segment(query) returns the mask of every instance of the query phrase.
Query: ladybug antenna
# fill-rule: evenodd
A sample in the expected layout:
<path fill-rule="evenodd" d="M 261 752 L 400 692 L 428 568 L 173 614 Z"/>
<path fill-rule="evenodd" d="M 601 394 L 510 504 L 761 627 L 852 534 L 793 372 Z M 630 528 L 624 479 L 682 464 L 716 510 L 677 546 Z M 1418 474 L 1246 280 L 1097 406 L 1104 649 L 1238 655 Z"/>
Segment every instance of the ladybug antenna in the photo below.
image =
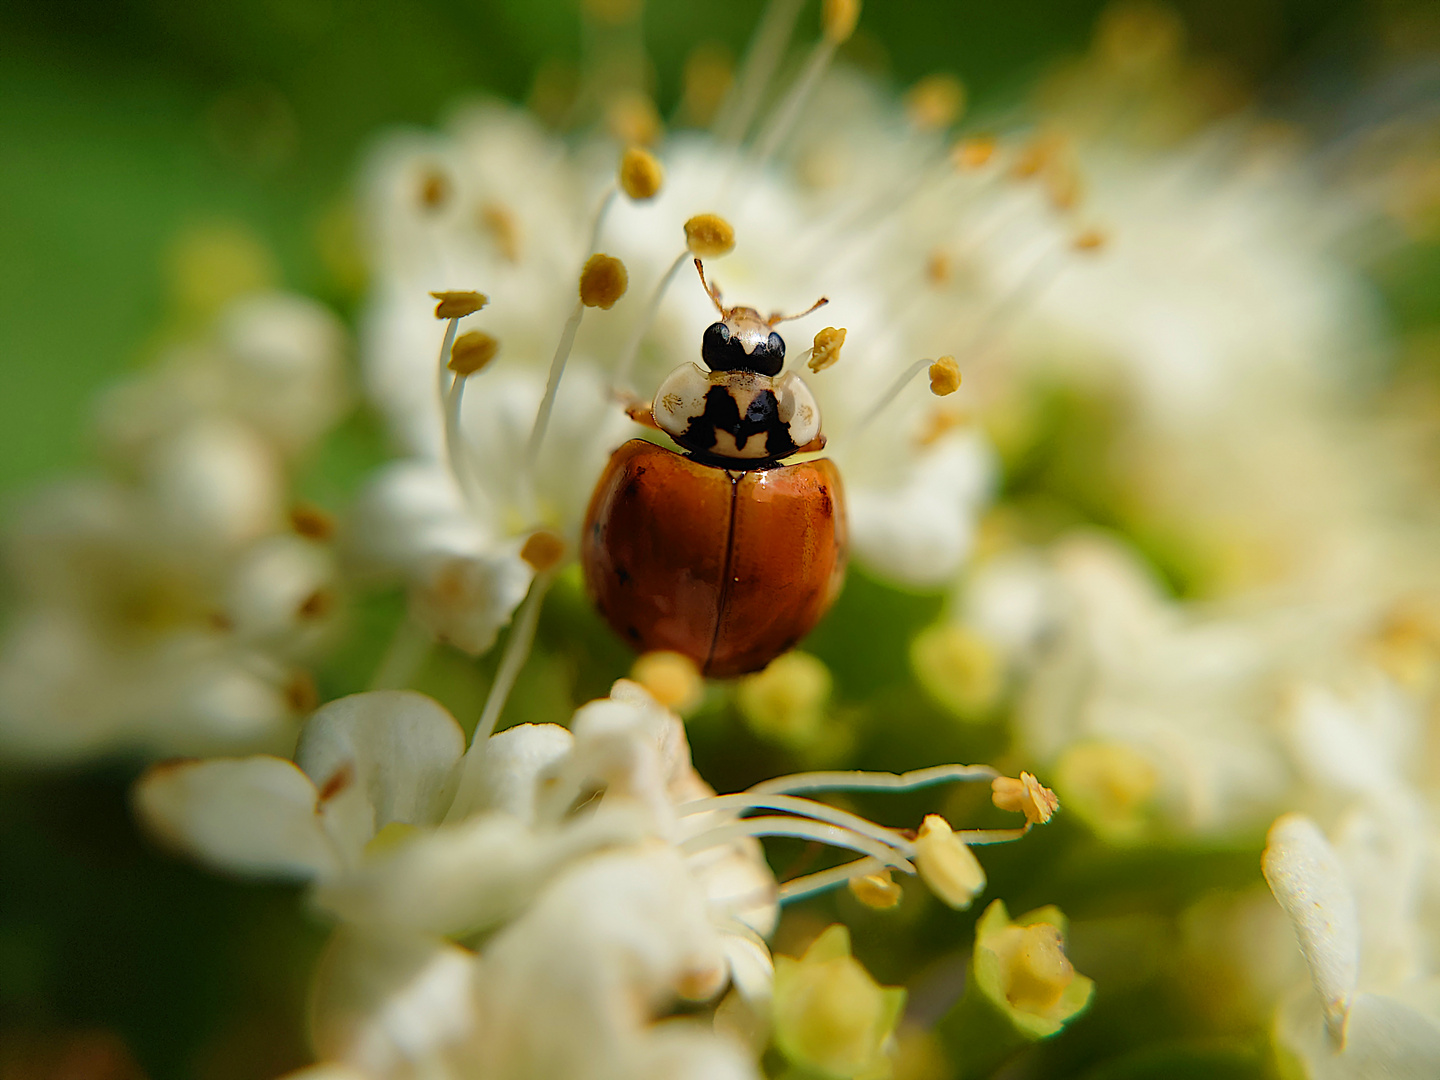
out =
<path fill-rule="evenodd" d="M 722 303 L 720 291 L 718 285 L 713 286 L 707 281 L 701 258 L 695 257 L 694 262 L 703 286 L 723 318 L 729 314 Z"/>
<path fill-rule="evenodd" d="M 767 325 L 773 328 L 777 324 L 781 322 L 797 320 L 810 314 L 829 303 L 828 298 L 822 296 L 806 310 L 798 314 L 792 315 L 784 315 L 778 312 L 771 315 L 766 321 Z"/>

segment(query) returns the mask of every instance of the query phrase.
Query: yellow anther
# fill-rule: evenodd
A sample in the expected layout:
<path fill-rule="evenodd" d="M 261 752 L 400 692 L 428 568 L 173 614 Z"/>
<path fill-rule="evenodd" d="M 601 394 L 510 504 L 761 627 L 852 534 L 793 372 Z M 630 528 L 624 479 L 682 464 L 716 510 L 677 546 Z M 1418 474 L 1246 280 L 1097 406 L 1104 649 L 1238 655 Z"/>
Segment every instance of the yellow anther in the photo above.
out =
<path fill-rule="evenodd" d="M 1088 229 L 1076 236 L 1072 243 L 1072 247 L 1078 252 L 1091 252 L 1098 251 L 1106 245 L 1107 237 L 1105 233 L 1097 229 Z"/>
<path fill-rule="evenodd" d="M 931 251 L 926 260 L 925 273 L 928 280 L 936 286 L 947 284 L 953 277 L 953 264 L 950 255 L 942 249 L 937 248 Z"/>
<path fill-rule="evenodd" d="M 663 166 L 650 152 L 639 146 L 632 146 L 625 151 L 621 159 L 618 175 L 619 187 L 633 200 L 647 200 L 652 198 L 660 191 L 664 178 Z"/>
<path fill-rule="evenodd" d="M 853 878 L 848 881 L 848 889 L 862 904 L 876 910 L 885 910 L 892 909 L 900 903 L 903 893 L 900 885 L 894 881 L 889 870 L 885 869 L 878 873 Z"/>
<path fill-rule="evenodd" d="M 453 342 L 447 367 L 461 377 L 467 377 L 480 371 L 492 361 L 498 352 L 499 344 L 495 338 L 482 331 L 472 331 L 461 335 Z"/>
<path fill-rule="evenodd" d="M 1003 670 L 995 651 L 986 640 L 967 627 L 943 621 L 926 629 L 917 636 L 911 646 L 912 667 L 923 687 L 939 702 L 964 719 L 984 719 L 1001 694 Z"/>
<path fill-rule="evenodd" d="M 618 258 L 598 253 L 591 256 L 583 268 L 579 283 L 580 299 L 585 306 L 608 310 L 624 295 L 628 287 L 628 275 L 624 264 Z"/>
<path fill-rule="evenodd" d="M 648 652 L 638 657 L 631 669 L 630 678 L 645 688 L 656 701 L 670 709 L 682 714 L 699 705 L 704 695 L 704 680 L 694 659 L 679 653 L 664 650 Z"/>
<path fill-rule="evenodd" d="M 437 167 L 430 167 L 420 175 L 417 195 L 423 208 L 433 211 L 442 208 L 449 199 L 452 191 L 452 184 L 446 174 Z"/>
<path fill-rule="evenodd" d="M 826 327 L 815 335 L 812 353 L 808 363 L 809 369 L 814 373 L 818 373 L 835 364 L 840 359 L 840 351 L 845 341 L 847 332 L 845 328 Z"/>
<path fill-rule="evenodd" d="M 1029 824 L 1042 824 L 1049 821 L 1059 807 L 1059 801 L 1054 792 L 1040 784 L 1034 774 L 1022 772 L 1020 778 L 998 777 L 992 781 L 992 801 L 997 808 L 1008 811 L 1023 813 Z"/>
<path fill-rule="evenodd" d="M 545 572 L 559 564 L 566 552 L 565 542 L 557 535 L 546 530 L 537 530 L 528 537 L 522 547 L 520 557 L 537 572 Z"/>
<path fill-rule="evenodd" d="M 687 248 L 693 254 L 702 258 L 718 257 L 731 251 L 735 245 L 735 232 L 730 223 L 718 215 L 710 213 L 703 213 L 686 220 L 684 227 Z"/>
<path fill-rule="evenodd" d="M 483 309 L 489 301 L 485 294 L 473 291 L 452 290 L 448 291 L 430 292 L 430 296 L 438 301 L 435 311 L 435 318 L 443 320 L 463 317 Z"/>
<path fill-rule="evenodd" d="M 861 7 L 860 0 L 822 0 L 822 24 L 824 37 L 831 43 L 837 45 L 843 43 L 851 37 L 858 21 Z"/>
<path fill-rule="evenodd" d="M 922 426 L 915 436 L 917 442 L 922 448 L 933 446 L 949 433 L 964 426 L 970 421 L 970 417 L 964 412 L 949 408 L 937 407 L 926 416 Z"/>
<path fill-rule="evenodd" d="M 334 609 L 335 603 L 335 597 L 330 591 L 323 589 L 317 589 L 308 595 L 296 608 L 296 617 L 304 621 L 314 621 L 322 619 Z"/>
<path fill-rule="evenodd" d="M 1051 1016 L 1061 1004 L 1065 991 L 1075 981 L 1076 973 L 1064 951 L 1060 931 L 1055 926 L 1042 922 L 1024 926 L 1009 926 L 999 932 L 989 945 L 1000 958 L 1000 972 L 1006 1000 L 1017 1010 L 1041 1016 Z"/>
<path fill-rule="evenodd" d="M 915 864 L 922 878 L 933 894 L 949 906 L 959 910 L 967 909 L 986 884 L 985 872 L 967 845 L 957 838 L 948 822 L 938 815 L 926 815 L 918 832 L 915 843 Z"/>
<path fill-rule="evenodd" d="M 940 130 L 948 127 L 958 119 L 965 105 L 965 88 L 957 77 L 948 73 L 936 73 L 923 78 L 914 85 L 905 96 L 905 107 L 911 123 L 922 131 Z"/>
<path fill-rule="evenodd" d="M 969 170 L 982 167 L 991 161 L 998 146 L 993 136 L 978 136 L 959 140 L 951 150 L 951 163 L 957 170 Z"/>
<path fill-rule="evenodd" d="M 319 541 L 326 541 L 334 535 L 335 521 L 333 516 L 319 507 L 306 503 L 300 503 L 292 507 L 289 514 L 289 519 L 292 530 L 299 535 L 308 539 Z"/>
<path fill-rule="evenodd" d="M 1053 133 L 1043 133 L 1034 137 L 1022 149 L 1012 165 L 1011 172 L 1016 179 L 1026 179 L 1039 176 L 1061 158 L 1067 148 L 1067 142 L 1063 136 Z"/>
<path fill-rule="evenodd" d="M 282 692 L 286 703 L 295 714 L 306 715 L 312 712 L 320 705 L 320 695 L 314 679 L 307 671 L 295 671 L 285 683 Z"/>
<path fill-rule="evenodd" d="M 930 391 L 937 396 L 946 396 L 958 390 L 961 384 L 961 372 L 953 356 L 942 356 L 929 366 Z"/>
<path fill-rule="evenodd" d="M 789 652 L 775 659 L 762 671 L 741 679 L 737 689 L 737 701 L 741 712 L 751 729 L 769 739 L 792 745 L 802 745 L 811 741 L 822 728 L 834 681 L 827 666 L 818 658 L 802 652 Z"/>
<path fill-rule="evenodd" d="M 704 43 L 692 49 L 686 60 L 683 77 L 684 87 L 683 103 L 688 119 L 698 126 L 708 126 L 721 106 L 733 81 L 733 62 L 730 52 L 723 45 Z"/>
<path fill-rule="evenodd" d="M 518 221 L 510 209 L 498 203 L 485 203 L 477 210 L 477 223 L 491 238 L 502 258 L 511 263 L 518 262 L 521 254 L 521 233 Z"/>
<path fill-rule="evenodd" d="M 625 91 L 614 95 L 607 104 L 605 114 L 607 129 L 616 140 L 626 145 L 653 145 L 658 139 L 662 128 L 660 116 L 654 102 L 647 96 L 637 91 Z"/>

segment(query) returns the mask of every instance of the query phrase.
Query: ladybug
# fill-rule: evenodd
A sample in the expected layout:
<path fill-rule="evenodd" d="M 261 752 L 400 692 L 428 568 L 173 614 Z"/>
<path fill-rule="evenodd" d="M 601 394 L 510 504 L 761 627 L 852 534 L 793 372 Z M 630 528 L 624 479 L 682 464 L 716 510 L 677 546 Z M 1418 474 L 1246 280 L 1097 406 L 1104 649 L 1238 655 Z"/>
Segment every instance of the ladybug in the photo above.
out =
<path fill-rule="evenodd" d="M 757 671 L 794 646 L 828 610 L 844 580 L 847 532 L 842 483 L 834 463 L 824 458 L 784 464 L 786 457 L 825 446 L 817 403 L 805 383 L 793 372 L 782 374 L 786 343 L 773 328 L 784 316 L 762 317 L 753 307 L 725 307 L 695 259 L 702 283 L 721 315 L 702 335 L 700 365 L 687 362 L 663 380 L 649 409 L 631 415 L 668 433 L 684 454 L 642 439 L 629 440 L 613 454 L 589 502 L 580 557 L 587 587 L 602 617 L 638 651 L 669 650 L 691 657 L 707 676 L 726 677 Z"/>

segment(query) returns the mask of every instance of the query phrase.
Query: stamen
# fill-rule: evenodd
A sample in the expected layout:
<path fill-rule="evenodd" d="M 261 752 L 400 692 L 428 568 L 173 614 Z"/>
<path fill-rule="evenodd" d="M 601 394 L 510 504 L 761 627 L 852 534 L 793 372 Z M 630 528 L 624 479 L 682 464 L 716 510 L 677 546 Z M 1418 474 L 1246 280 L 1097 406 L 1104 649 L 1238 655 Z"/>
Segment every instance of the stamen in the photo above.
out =
<path fill-rule="evenodd" d="M 527 446 L 525 460 L 526 474 L 533 481 L 534 471 L 551 415 L 560 382 L 586 307 L 598 307 L 606 311 L 622 297 L 628 286 L 628 275 L 620 259 L 604 254 L 595 254 L 586 262 L 579 279 L 579 300 L 565 324 L 553 358 L 544 395 L 540 404 Z"/>
<path fill-rule="evenodd" d="M 687 855 L 725 845 L 738 839 L 768 837 L 790 837 L 823 843 L 833 847 L 846 848 L 871 856 L 886 866 L 908 873 L 917 872 L 912 863 L 887 846 L 861 834 L 821 822 L 791 817 L 758 817 L 742 819 L 709 829 L 680 843 L 680 850 Z"/>
<path fill-rule="evenodd" d="M 659 281 L 646 306 L 639 322 L 624 350 L 614 372 L 612 387 L 626 390 L 630 374 L 644 338 L 653 325 L 666 292 L 689 255 L 688 250 L 682 250 Z"/>
<path fill-rule="evenodd" d="M 715 214 L 703 213 L 692 217 L 685 222 L 686 247 L 697 259 L 697 268 L 701 269 L 702 283 L 704 279 L 703 268 L 698 266 L 699 258 L 713 258 L 729 253 L 735 247 L 735 231 L 727 220 Z M 706 289 L 718 300 L 718 290 L 711 290 L 707 284 Z"/>
<path fill-rule="evenodd" d="M 478 373 L 493 360 L 498 351 L 499 343 L 494 337 L 482 331 L 472 331 L 458 337 L 452 346 L 447 368 L 462 378 Z"/>
<path fill-rule="evenodd" d="M 771 0 L 747 50 L 743 70 L 721 107 L 715 128 L 718 141 L 723 145 L 734 147 L 743 141 L 758 108 L 792 37 L 804 0 Z"/>
<path fill-rule="evenodd" d="M 619 185 L 631 200 L 642 201 L 652 199 L 660 191 L 664 178 L 664 170 L 658 160 L 648 151 L 638 146 L 631 146 L 622 156 L 619 172 Z"/>
<path fill-rule="evenodd" d="M 861 903 L 874 910 L 888 910 L 897 906 L 903 898 L 903 890 L 893 879 L 888 869 L 883 869 L 878 872 L 850 878 L 848 885 L 851 894 Z"/>
<path fill-rule="evenodd" d="M 958 78 L 948 73 L 936 73 L 921 79 L 906 93 L 904 102 L 907 115 L 913 125 L 921 131 L 937 131 L 951 126 L 959 117 L 965 106 L 965 88 Z"/>
<path fill-rule="evenodd" d="M 865 857 L 829 869 L 808 874 L 780 884 L 777 893 L 777 899 L 782 904 L 816 895 L 853 881 L 888 869 L 877 859 Z"/>
<path fill-rule="evenodd" d="M 993 767 L 986 765 L 940 765 L 901 774 L 857 771 L 821 771 L 787 775 L 754 785 L 747 790 L 752 794 L 787 793 L 810 791 L 838 791 L 879 790 L 904 792 L 944 783 L 981 781 L 990 782 L 1000 775 Z"/>
<path fill-rule="evenodd" d="M 475 291 L 461 290 L 431 291 L 430 296 L 438 301 L 434 315 L 438 319 L 458 319 L 483 309 L 488 302 L 488 297 L 484 294 Z"/>
<path fill-rule="evenodd" d="M 470 814 L 478 798 L 481 781 L 480 767 L 488 740 L 493 733 L 514 684 L 531 652 L 543 599 L 553 580 L 553 572 L 537 573 L 524 600 L 514 616 L 511 630 L 464 760 L 455 798 L 445 818 L 447 822 L 461 820 Z"/>
<path fill-rule="evenodd" d="M 813 373 L 819 373 L 839 361 L 841 348 L 844 344 L 847 332 L 845 328 L 826 327 L 816 334 L 808 361 L 809 370 Z"/>
<path fill-rule="evenodd" d="M 823 0 L 822 9 L 823 36 L 814 47 L 802 73 L 774 111 L 770 123 L 758 138 L 753 160 L 756 167 L 764 166 L 789 134 L 805 105 L 827 70 L 837 50 L 853 33 L 860 11 L 860 0 Z"/>
<path fill-rule="evenodd" d="M 763 809 L 784 811 L 851 830 L 885 844 L 908 856 L 913 852 L 913 843 L 901 833 L 839 808 L 814 800 L 785 795 L 753 795 L 747 792 L 713 796 L 687 802 L 676 808 L 681 817 L 711 812 L 742 813 L 746 811 Z"/>
<path fill-rule="evenodd" d="M 958 390 L 961 384 L 961 372 L 953 356 L 943 356 L 930 365 L 929 370 L 930 390 L 936 396 L 947 396 Z"/>

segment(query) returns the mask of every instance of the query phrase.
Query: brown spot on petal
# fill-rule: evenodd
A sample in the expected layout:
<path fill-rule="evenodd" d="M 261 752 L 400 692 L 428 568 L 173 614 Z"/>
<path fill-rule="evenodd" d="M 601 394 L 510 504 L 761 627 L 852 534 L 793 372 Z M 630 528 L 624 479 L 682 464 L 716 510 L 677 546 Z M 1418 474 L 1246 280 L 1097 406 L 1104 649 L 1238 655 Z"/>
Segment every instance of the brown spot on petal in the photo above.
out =
<path fill-rule="evenodd" d="M 298 503 L 290 511 L 289 518 L 291 527 L 297 534 L 308 539 L 323 541 L 329 540 L 333 535 L 335 528 L 335 519 L 331 514 L 312 504 L 306 503 Z"/>
<path fill-rule="evenodd" d="M 318 690 L 312 676 L 306 671 L 297 671 L 290 678 L 282 690 L 287 704 L 294 713 L 307 715 L 318 707 L 320 700 Z"/>
<path fill-rule="evenodd" d="M 318 799 L 320 803 L 324 803 L 332 799 L 351 786 L 355 779 L 354 763 L 346 762 L 329 777 L 320 787 L 318 793 Z"/>
<path fill-rule="evenodd" d="M 307 621 L 322 619 L 334 609 L 334 595 L 326 589 L 317 589 L 304 599 L 297 608 L 296 613 L 298 618 Z"/>

